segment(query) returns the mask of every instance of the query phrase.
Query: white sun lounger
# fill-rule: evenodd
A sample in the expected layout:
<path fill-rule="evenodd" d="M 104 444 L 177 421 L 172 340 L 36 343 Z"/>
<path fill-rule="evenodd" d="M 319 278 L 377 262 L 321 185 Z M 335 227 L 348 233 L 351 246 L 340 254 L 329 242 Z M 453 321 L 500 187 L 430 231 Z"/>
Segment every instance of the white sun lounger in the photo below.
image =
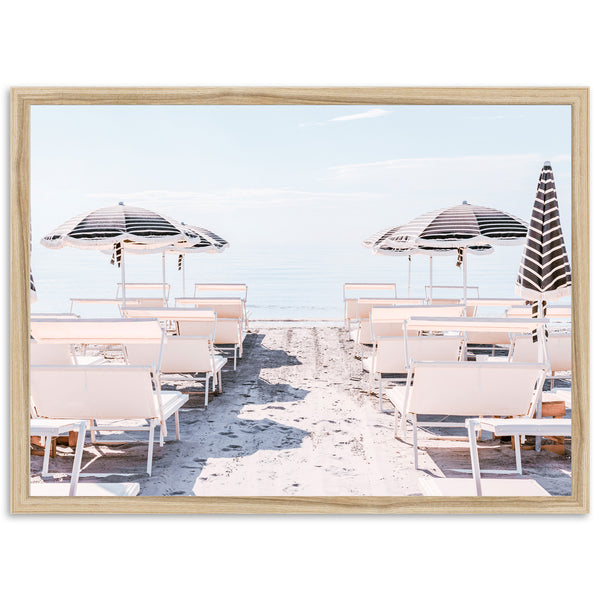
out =
<path fill-rule="evenodd" d="M 477 432 L 483 430 L 490 432 L 498 436 L 513 436 L 515 444 L 516 473 L 522 474 L 522 469 L 520 447 L 520 439 L 522 435 L 539 436 L 571 436 L 571 419 L 544 419 L 522 418 L 507 419 L 491 418 L 475 418 L 466 420 L 468 432 L 473 476 L 477 496 L 482 496 L 482 486 L 481 473 L 477 448 Z"/>
<path fill-rule="evenodd" d="M 415 305 L 402 305 L 398 306 L 382 305 L 362 305 L 359 299 L 359 320 L 355 346 L 355 355 L 363 356 L 362 345 L 373 345 L 373 334 L 385 337 L 403 335 L 405 322 L 412 317 L 432 317 L 436 316 L 443 317 L 460 317 L 463 311 L 463 306 L 457 304 L 432 306 L 419 304 Z M 417 334 L 421 329 L 408 326 L 408 334 Z"/>
<path fill-rule="evenodd" d="M 148 364 L 160 364 L 160 379 L 161 383 L 171 379 L 175 380 L 188 379 L 181 376 L 184 374 L 200 374 L 204 375 L 205 399 L 204 405 L 208 405 L 209 386 L 212 378 L 212 388 L 214 393 L 217 380 L 220 393 L 222 389 L 221 372 L 228 360 L 224 357 L 215 353 L 210 336 L 177 336 L 165 336 L 162 348 L 160 342 L 146 343 L 129 343 L 125 345 L 126 359 L 128 363 L 133 365 Z M 169 374 L 175 376 L 169 378 Z"/>
<path fill-rule="evenodd" d="M 482 482 L 482 496 L 505 497 L 527 497 L 550 496 L 548 492 L 533 479 L 527 478 L 510 479 L 506 478 L 486 478 Z M 434 478 L 424 477 L 419 479 L 419 485 L 425 496 L 464 497 L 477 496 L 475 485 L 471 478 Z"/>
<path fill-rule="evenodd" d="M 372 355 L 363 360 L 363 368 L 369 372 L 369 393 L 372 389 L 374 379 L 378 378 L 379 388 L 379 401 L 380 411 L 383 411 L 383 380 L 390 381 L 399 381 L 408 373 L 410 361 L 457 361 L 462 359 L 464 350 L 466 345 L 464 336 L 420 336 L 376 337 Z"/>
<path fill-rule="evenodd" d="M 216 314 L 217 320 L 214 338 L 214 345 L 232 350 L 234 361 L 234 370 L 237 370 L 237 358 L 243 357 L 243 345 L 246 335 L 244 328 L 245 311 L 243 301 L 238 298 L 177 298 L 175 302 L 177 307 L 192 306 L 198 309 L 213 310 Z M 199 335 L 198 326 L 194 323 L 180 320 L 180 334 L 185 335 Z"/>
<path fill-rule="evenodd" d="M 149 308 L 136 307 L 123 309 L 124 317 L 132 318 L 157 319 L 162 325 L 168 329 L 172 327 L 177 334 L 182 334 L 181 329 L 181 322 L 195 323 L 193 335 L 209 336 L 213 341 L 216 331 L 216 315 L 214 311 L 210 309 L 184 308 L 180 307 L 172 308 L 167 307 L 159 308 Z"/>
<path fill-rule="evenodd" d="M 344 314 L 344 324 L 349 333 L 351 324 L 356 322 L 357 316 L 357 301 L 359 297 L 365 298 L 369 297 L 369 292 L 382 292 L 381 298 L 371 298 L 375 300 L 382 299 L 396 298 L 397 294 L 397 288 L 395 283 L 344 283 L 343 288 Z M 414 299 L 411 303 L 418 303 L 419 299 Z"/>
<path fill-rule="evenodd" d="M 178 410 L 188 401 L 188 396 L 175 391 L 161 391 L 159 384 L 153 390 L 153 380 L 158 380 L 155 371 L 149 366 L 109 365 L 85 366 L 32 365 L 30 369 L 32 399 L 40 417 L 52 419 L 72 419 L 88 421 L 90 431 L 149 431 L 148 446 L 147 473 L 151 475 L 154 432 L 156 425 L 161 426 L 160 446 L 163 445 L 162 427 L 172 415 L 175 419 L 176 440 L 179 440 L 179 425 Z M 148 425 L 132 425 L 129 421 L 147 420 Z M 99 424 L 100 420 L 111 422 Z"/>
<path fill-rule="evenodd" d="M 547 378 L 554 380 L 557 376 L 557 372 L 566 373 L 572 372 L 572 342 L 571 333 L 558 333 L 550 332 L 546 341 L 551 376 Z M 509 361 L 514 362 L 536 362 L 538 355 L 538 345 L 534 343 L 531 335 L 520 335 L 514 337 L 512 343 L 509 355 Z M 570 378 L 570 375 L 564 374 L 560 378 Z"/>
<path fill-rule="evenodd" d="M 76 431 L 78 436 L 70 483 L 67 495 L 72 496 L 76 495 L 86 430 L 86 420 L 51 419 L 33 418 L 30 421 L 30 436 L 39 436 L 45 438 L 44 444 L 45 448 L 42 471 L 42 476 L 48 476 L 48 472 L 51 443 L 51 438 L 59 436 L 72 431 Z"/>
<path fill-rule="evenodd" d="M 139 483 L 134 482 L 112 483 L 79 483 L 77 489 L 76 496 L 81 497 L 107 497 L 112 496 L 129 497 L 138 496 L 140 489 Z M 57 483 L 30 483 L 30 496 L 35 497 L 60 497 L 69 495 L 69 484 Z"/>
<path fill-rule="evenodd" d="M 245 329 L 248 329 L 248 321 L 247 300 L 248 288 L 247 284 L 241 283 L 196 283 L 194 287 L 194 297 L 200 297 L 203 293 L 208 292 L 212 294 L 217 293 L 221 293 L 234 295 L 243 301 L 243 325 Z"/>
<path fill-rule="evenodd" d="M 551 305 L 546 308 L 546 313 L 545 318 L 553 320 L 571 320 L 572 314 L 572 309 L 570 305 Z M 520 307 L 511 307 L 506 312 L 506 316 L 510 318 L 527 317 L 532 315 L 532 306 L 522 306 Z"/>
<path fill-rule="evenodd" d="M 456 415 L 460 417 L 487 416 L 520 417 L 534 415 L 540 398 L 546 370 L 546 364 L 530 363 L 429 362 L 415 362 L 410 367 L 406 388 L 392 390 L 387 394 L 395 409 L 395 422 L 394 435 L 398 438 L 398 421 L 400 412 L 402 416 L 401 434 L 405 433 L 407 420 L 411 422 L 413 429 L 414 466 L 418 469 L 418 426 L 462 428 L 466 427 L 464 418 L 460 421 L 419 421 L 418 416 Z"/>

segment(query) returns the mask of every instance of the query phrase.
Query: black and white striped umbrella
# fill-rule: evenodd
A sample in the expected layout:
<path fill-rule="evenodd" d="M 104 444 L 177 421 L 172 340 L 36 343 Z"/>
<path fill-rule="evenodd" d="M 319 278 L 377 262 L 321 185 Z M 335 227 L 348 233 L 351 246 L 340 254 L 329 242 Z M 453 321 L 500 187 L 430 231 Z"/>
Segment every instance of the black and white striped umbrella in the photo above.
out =
<path fill-rule="evenodd" d="M 58 227 L 42 238 L 41 244 L 49 248 L 60 248 L 68 246 L 84 249 L 94 249 L 112 252 L 112 262 L 121 268 L 123 288 L 123 303 L 125 303 L 125 280 L 123 256 L 125 251 L 136 253 L 163 252 L 173 247 L 186 248 L 209 248 L 216 237 L 221 245 L 226 242 L 214 234 L 209 236 L 210 232 L 187 226 L 173 219 L 141 207 L 129 206 L 120 203 L 115 206 L 101 208 L 77 215 Z"/>
<path fill-rule="evenodd" d="M 144 208 L 120 204 L 90 211 L 75 216 L 42 238 L 41 243 L 48 248 L 59 248 L 70 246 L 78 248 L 103 250 L 112 249 L 119 243 L 122 248 L 144 252 L 159 251 L 175 243 L 192 245 L 203 242 L 201 235 L 175 220 Z"/>
<path fill-rule="evenodd" d="M 413 255 L 424 255 L 430 257 L 430 290 L 433 290 L 433 256 L 447 255 L 456 251 L 457 254 L 457 266 L 461 266 L 465 253 L 483 255 L 493 253 L 493 247 L 488 244 L 478 246 L 456 247 L 444 247 L 440 248 L 423 245 L 412 245 L 408 243 L 401 247 L 398 243 L 393 247 L 386 243 L 388 236 L 398 236 L 405 226 L 397 226 L 380 231 L 366 239 L 363 243 L 364 247 L 371 249 L 373 253 L 378 255 L 407 256 L 409 261 L 408 266 L 408 278 L 407 285 L 409 298 L 411 291 L 411 264 Z"/>
<path fill-rule="evenodd" d="M 527 233 L 527 224 L 519 218 L 497 209 L 463 203 L 459 205 L 428 212 L 414 219 L 405 225 L 389 230 L 385 238 L 375 242 L 375 246 L 385 243 L 388 247 L 425 246 L 440 248 L 451 248 L 480 246 L 488 244 L 499 245 L 521 244 Z"/>
<path fill-rule="evenodd" d="M 33 276 L 31 270 L 30 271 L 30 303 L 33 303 L 37 301 L 37 295 L 36 288 L 34 283 Z"/>
<path fill-rule="evenodd" d="M 522 219 L 497 209 L 464 203 L 459 205 L 426 213 L 414 219 L 407 224 L 383 230 L 367 239 L 364 244 L 375 253 L 393 255 L 394 251 L 407 254 L 421 253 L 431 256 L 456 251 L 458 255 L 457 265 L 463 267 L 463 295 L 466 300 L 467 283 L 466 278 L 466 253 L 485 254 L 493 251 L 492 245 L 513 245 L 522 244 L 527 233 L 527 225 Z"/>
<path fill-rule="evenodd" d="M 543 167 L 539 179 L 525 246 L 522 256 L 516 284 L 516 293 L 527 300 L 544 303 L 569 294 L 571 286 L 571 271 L 561 225 L 554 177 L 550 162 L 546 162 Z"/>

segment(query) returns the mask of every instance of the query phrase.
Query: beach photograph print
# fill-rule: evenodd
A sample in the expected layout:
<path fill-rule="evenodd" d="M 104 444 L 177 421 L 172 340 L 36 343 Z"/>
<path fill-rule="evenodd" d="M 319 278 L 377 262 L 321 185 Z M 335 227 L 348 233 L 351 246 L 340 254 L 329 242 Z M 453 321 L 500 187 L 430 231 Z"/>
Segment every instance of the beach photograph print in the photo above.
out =
<path fill-rule="evenodd" d="M 563 497 L 572 495 L 571 434 L 571 105 L 69 105 L 31 105 L 30 170 L 30 496 L 291 497 Z"/>

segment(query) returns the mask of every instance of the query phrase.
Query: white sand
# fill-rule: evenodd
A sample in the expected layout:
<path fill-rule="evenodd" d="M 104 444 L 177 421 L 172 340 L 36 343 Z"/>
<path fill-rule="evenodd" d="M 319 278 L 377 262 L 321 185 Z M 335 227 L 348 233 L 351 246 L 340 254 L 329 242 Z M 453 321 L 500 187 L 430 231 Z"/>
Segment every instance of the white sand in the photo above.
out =
<path fill-rule="evenodd" d="M 412 444 L 393 438 L 393 415 L 378 412 L 378 397 L 367 393 L 368 377 L 352 354 L 352 345 L 341 328 L 317 326 L 288 327 L 280 324 L 261 327 L 248 335 L 237 371 L 229 370 L 223 376 L 223 393 L 212 398 L 207 409 L 203 409 L 203 392 L 193 393 L 181 412 L 181 442 L 174 441 L 174 429 L 171 424 L 167 443 L 161 448 L 156 444 L 151 478 L 145 474 L 146 444 L 142 442 L 117 445 L 87 444 L 83 464 L 83 481 L 137 481 L 141 487 L 141 495 L 253 496 L 268 495 L 343 495 L 422 495 L 418 480 L 422 477 L 470 477 L 454 469 L 469 469 L 470 463 L 467 441 L 434 440 L 426 431 L 420 434 L 419 472 L 413 468 Z M 570 455 L 558 456 L 549 452 L 523 451 L 524 475 L 533 478 L 552 495 L 570 494 Z M 514 454 L 509 446 L 492 440 L 483 443 L 480 453 L 483 468 L 514 468 Z M 70 450 L 61 448 L 59 457 L 51 462 L 51 470 L 70 472 Z M 32 481 L 40 481 L 41 457 L 32 457 Z"/>

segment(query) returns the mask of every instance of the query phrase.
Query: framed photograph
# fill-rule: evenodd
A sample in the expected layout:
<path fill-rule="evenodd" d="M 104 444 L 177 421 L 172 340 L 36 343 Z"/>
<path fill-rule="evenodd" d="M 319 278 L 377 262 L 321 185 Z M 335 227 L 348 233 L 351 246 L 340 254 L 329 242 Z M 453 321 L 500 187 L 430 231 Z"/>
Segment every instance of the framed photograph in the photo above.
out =
<path fill-rule="evenodd" d="M 11 94 L 11 505 L 13 513 L 580 513 L 589 511 L 589 90 L 585 88 L 13 88 Z"/>

